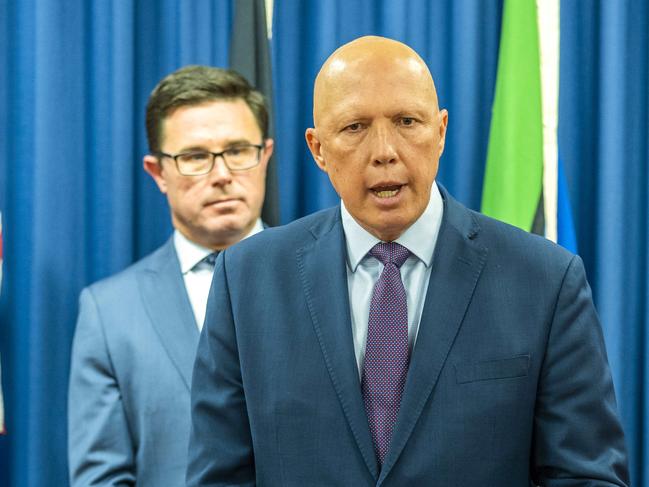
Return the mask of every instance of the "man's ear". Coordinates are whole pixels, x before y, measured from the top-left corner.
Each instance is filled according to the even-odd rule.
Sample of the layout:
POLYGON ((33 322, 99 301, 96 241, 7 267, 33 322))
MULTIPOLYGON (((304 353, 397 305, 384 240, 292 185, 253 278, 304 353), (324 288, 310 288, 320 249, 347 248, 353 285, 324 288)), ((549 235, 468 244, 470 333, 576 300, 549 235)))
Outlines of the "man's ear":
POLYGON ((447 130, 448 120, 448 112, 445 108, 439 111, 440 122, 439 120, 439 143, 438 158, 441 157, 445 147, 445 139, 447 130))
POLYGON ((260 158, 260 165, 265 171, 269 161, 273 153, 274 149, 274 140, 270 138, 266 138, 263 144, 263 149, 260 158))
POLYGON ((167 194, 167 185, 161 162, 158 158, 152 155, 145 155, 143 159, 143 166, 145 171, 153 178, 157 185, 159 189, 163 194, 167 194))
POLYGON ((307 128, 305 135, 306 141, 312 155, 317 165, 322 171, 327 172, 326 162, 322 154, 321 148, 321 144, 317 136, 316 128, 307 128))

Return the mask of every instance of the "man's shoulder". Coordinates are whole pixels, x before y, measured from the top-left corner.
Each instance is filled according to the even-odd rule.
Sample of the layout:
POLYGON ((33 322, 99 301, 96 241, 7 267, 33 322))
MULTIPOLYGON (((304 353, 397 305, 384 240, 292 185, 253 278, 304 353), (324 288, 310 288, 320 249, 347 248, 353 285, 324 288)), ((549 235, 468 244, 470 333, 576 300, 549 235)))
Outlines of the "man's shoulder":
POLYGON ((124 294, 131 293, 137 285, 136 277, 139 272, 149 269, 156 269, 160 268, 161 264, 169 259, 174 257, 174 249, 172 240, 168 239, 164 244, 153 251, 122 270, 95 282, 86 287, 84 291, 92 293, 93 295, 100 296, 117 292, 124 294))
POLYGON ((503 277, 507 275, 524 276, 531 281, 541 280, 545 282, 549 279, 561 280, 575 258, 574 254, 563 247, 542 236, 531 233, 514 226, 469 209, 479 229, 475 238, 475 242, 486 250, 487 256, 488 268, 496 271, 503 277))
MULTIPOLYGON (((290 273, 297 272, 295 265, 296 252, 313 244, 319 239, 332 231, 340 230, 340 207, 333 207, 304 217, 282 226, 269 228, 246 239, 225 250, 221 255, 229 276, 255 276, 260 279, 266 279, 279 273, 290 273)), ((217 269, 219 265, 217 260, 217 269)))
POLYGON ((562 260, 570 260, 575 256, 570 251, 543 236, 529 232, 499 220, 490 217, 480 213, 474 212, 479 223, 484 232, 485 240, 496 250, 510 251, 516 249, 528 253, 534 253, 547 254, 562 260))
POLYGON ((552 263, 563 267, 567 266, 574 257, 574 254, 546 238, 526 231, 468 208, 452 198, 449 198, 447 206, 449 224, 454 227, 466 237, 487 250, 492 259, 499 256, 513 264, 518 262, 522 264, 526 262, 545 265, 552 263))
POLYGON ((268 228, 237 244, 227 251, 230 254, 277 250, 292 249, 308 243, 331 231, 340 220, 340 207, 336 206, 316 212, 281 226, 268 228))

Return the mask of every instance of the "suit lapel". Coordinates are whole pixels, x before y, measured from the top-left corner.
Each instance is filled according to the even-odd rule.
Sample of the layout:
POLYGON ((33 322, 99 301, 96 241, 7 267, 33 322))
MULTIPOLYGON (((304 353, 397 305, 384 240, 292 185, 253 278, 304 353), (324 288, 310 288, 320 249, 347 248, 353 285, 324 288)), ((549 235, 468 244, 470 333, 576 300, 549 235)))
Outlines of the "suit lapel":
POLYGON ((172 240, 171 238, 154 257, 150 266, 139 271, 137 276, 144 305, 152 324, 171 360, 178 370, 186 386, 190 390, 193 365, 199 336, 195 320, 187 294, 172 240))
POLYGON ((358 372, 354 353, 345 262, 346 254, 343 231, 339 216, 340 212, 337 208, 328 223, 312 230, 316 240, 297 251, 298 268, 311 318, 331 380, 351 430, 369 470, 374 479, 378 479, 378 466, 370 434, 362 399, 358 372))
POLYGON ((416 342, 413 352, 403 397, 389 452, 382 469, 379 484, 382 482, 396 462, 412 432, 437 381, 462 322, 485 262, 487 251, 473 240, 477 234, 477 226, 466 210, 442 191, 445 198, 445 207, 444 218, 436 247, 432 270, 416 342))

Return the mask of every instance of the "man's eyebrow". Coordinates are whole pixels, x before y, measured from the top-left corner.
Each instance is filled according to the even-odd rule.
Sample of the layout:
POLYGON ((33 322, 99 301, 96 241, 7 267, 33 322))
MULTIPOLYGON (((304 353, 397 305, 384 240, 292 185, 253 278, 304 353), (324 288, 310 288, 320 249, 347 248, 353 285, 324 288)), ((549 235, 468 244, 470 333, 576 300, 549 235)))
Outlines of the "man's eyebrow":
POLYGON ((242 138, 238 139, 228 140, 224 143, 224 147, 230 147, 238 145, 245 145, 252 144, 250 140, 245 138, 242 138))
POLYGON ((191 145, 193 146, 189 146, 181 148, 178 153, 195 152, 203 152, 208 151, 209 153, 209 149, 202 145, 191 145))
MULTIPOLYGON (((222 145, 222 150, 226 150, 229 148, 241 145, 253 145, 251 141, 245 138, 236 139, 226 140, 222 145)), ((205 145, 199 144, 195 145, 184 147, 178 153, 191 152, 212 152, 212 150, 205 145)))
POLYGON ((402 107, 395 112, 402 115, 410 113, 421 114, 427 114, 430 110, 430 105, 423 103, 414 103, 408 106, 402 107))

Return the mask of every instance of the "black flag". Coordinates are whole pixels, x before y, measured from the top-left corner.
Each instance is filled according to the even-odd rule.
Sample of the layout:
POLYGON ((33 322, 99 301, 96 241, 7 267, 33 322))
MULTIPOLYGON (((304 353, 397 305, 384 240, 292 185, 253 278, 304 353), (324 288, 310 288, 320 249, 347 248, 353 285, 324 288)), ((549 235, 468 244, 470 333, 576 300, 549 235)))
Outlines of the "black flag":
MULTIPOLYGON (((266 13, 265 0, 236 0, 234 4, 234 20, 232 30, 230 46, 230 66, 249 80, 267 98, 269 106, 269 136, 274 139, 274 130, 272 93, 272 75, 266 13)), ((269 162, 266 181, 266 194, 262 212, 262 218, 265 223, 271 226, 278 225, 280 221, 279 214, 278 186, 276 164, 274 155, 269 162)))

